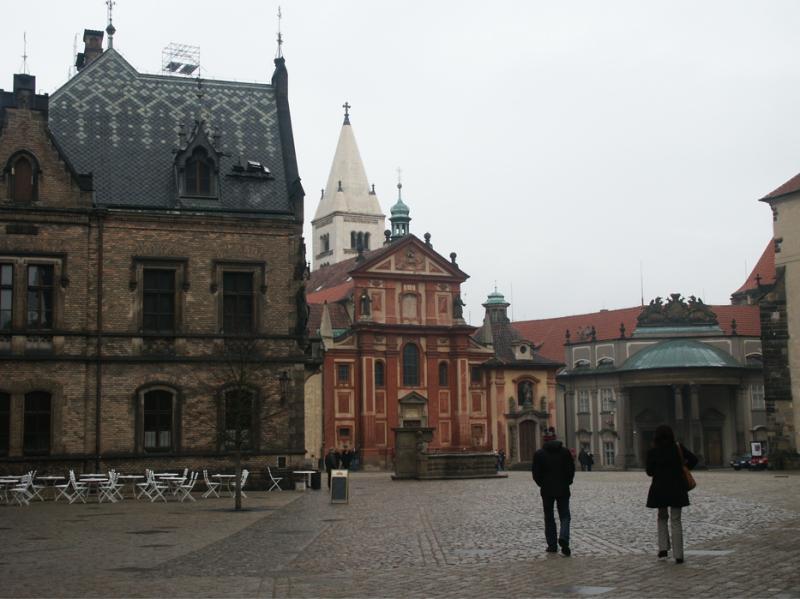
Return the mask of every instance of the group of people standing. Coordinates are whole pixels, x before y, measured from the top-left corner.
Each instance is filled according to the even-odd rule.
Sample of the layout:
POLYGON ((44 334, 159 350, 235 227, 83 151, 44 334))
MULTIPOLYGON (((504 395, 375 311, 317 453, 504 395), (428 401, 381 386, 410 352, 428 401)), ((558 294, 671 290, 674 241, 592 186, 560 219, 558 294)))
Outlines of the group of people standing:
MULTIPOLYGON (((676 440, 672 429, 667 425, 661 425, 655 431, 653 447, 649 449, 646 459, 646 474, 652 478, 645 506, 658 510, 657 517, 658 559, 667 558, 671 549, 676 563, 681 565, 684 561, 681 509, 689 505, 687 481, 684 468, 693 469, 698 463, 697 457, 676 440)), ((558 439, 548 438, 541 449, 535 451, 532 467, 532 476, 540 491, 544 513, 546 551, 550 553, 560 552, 566 557, 571 556, 570 541, 570 487, 574 480, 575 466, 572 454, 558 439), (558 511, 559 525, 557 529, 554 513, 554 506, 558 511)), ((579 460, 584 471, 585 458, 579 460)), ((591 471, 591 461, 587 467, 591 471)))
POLYGON ((330 489, 331 481, 331 474, 332 470, 341 469, 349 470, 356 455, 356 451, 346 447, 339 451, 332 447, 330 447, 325 457, 324 462, 325 470, 327 471, 328 487, 330 489))

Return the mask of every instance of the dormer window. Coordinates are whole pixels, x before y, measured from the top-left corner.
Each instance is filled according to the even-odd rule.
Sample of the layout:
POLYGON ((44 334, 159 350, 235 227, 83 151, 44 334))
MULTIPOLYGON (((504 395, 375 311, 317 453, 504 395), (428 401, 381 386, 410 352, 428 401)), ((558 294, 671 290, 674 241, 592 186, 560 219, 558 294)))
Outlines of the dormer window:
POLYGON ((193 152, 190 158, 186 161, 185 172, 185 193, 188 195, 198 195, 207 196, 214 195, 212 174, 213 170, 213 162, 209 159, 206 151, 202 148, 196 148, 193 152))
POLYGON ((21 152, 11 157, 8 162, 5 170, 9 177, 8 191, 10 199, 16 202, 29 203, 36 199, 37 193, 39 169, 36 159, 30 154, 26 152, 21 152))

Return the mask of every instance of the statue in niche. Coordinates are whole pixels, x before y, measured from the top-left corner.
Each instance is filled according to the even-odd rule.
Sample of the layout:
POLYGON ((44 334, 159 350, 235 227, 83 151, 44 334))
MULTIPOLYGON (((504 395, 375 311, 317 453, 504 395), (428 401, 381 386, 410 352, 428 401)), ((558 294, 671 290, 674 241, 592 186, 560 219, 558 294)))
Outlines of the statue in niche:
POLYGON ((453 319, 463 319, 463 309, 466 305, 461 298, 460 294, 455 296, 453 303, 453 319))
POLYGON ((371 305, 372 301, 365 289, 360 296, 360 309, 362 317, 367 317, 371 316, 371 305))

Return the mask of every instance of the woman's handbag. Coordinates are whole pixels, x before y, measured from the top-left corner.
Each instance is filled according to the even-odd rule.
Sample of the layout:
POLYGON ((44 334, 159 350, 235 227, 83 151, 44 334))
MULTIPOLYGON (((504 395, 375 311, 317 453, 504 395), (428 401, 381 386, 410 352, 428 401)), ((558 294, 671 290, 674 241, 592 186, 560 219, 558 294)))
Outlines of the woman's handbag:
POLYGON ((681 447, 679 443, 677 443, 678 452, 681 462, 682 471, 683 477, 686 483, 687 491, 691 491, 697 486, 694 478, 689 469, 686 465, 681 447))

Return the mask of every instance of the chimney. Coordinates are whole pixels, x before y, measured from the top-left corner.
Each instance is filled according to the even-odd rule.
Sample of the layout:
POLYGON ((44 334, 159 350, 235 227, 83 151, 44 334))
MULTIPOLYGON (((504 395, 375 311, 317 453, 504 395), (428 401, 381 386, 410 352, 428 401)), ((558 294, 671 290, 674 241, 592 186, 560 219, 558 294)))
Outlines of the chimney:
POLYGON ((102 44, 104 35, 104 31, 85 29, 83 39, 85 44, 84 53, 78 53, 75 65, 79 71, 87 66, 102 54, 103 50, 102 44))
POLYGON ((34 95, 35 97, 36 80, 35 76, 24 74, 14 74, 13 81, 13 93, 16 100, 17 107, 22 108, 31 108, 34 95))

